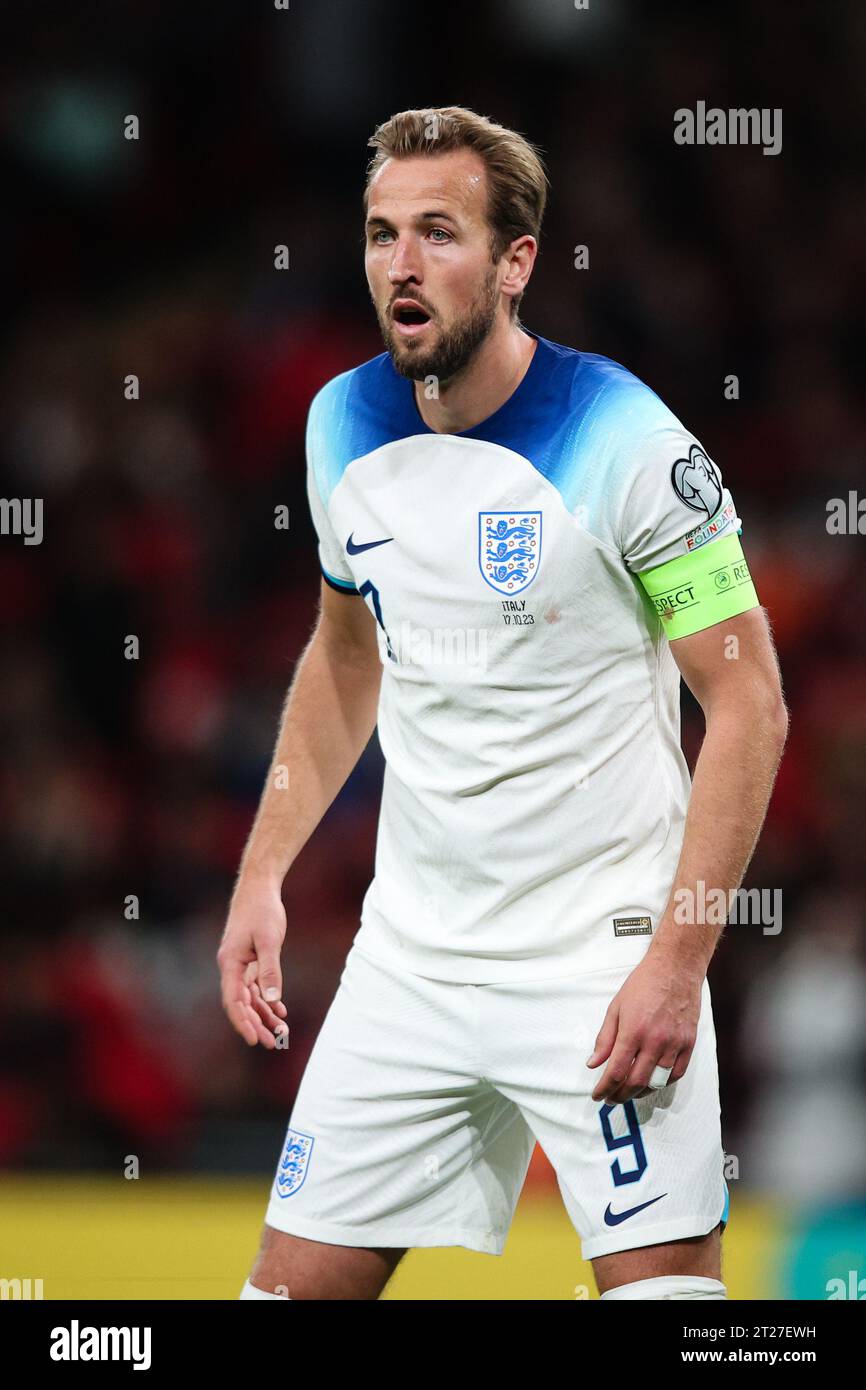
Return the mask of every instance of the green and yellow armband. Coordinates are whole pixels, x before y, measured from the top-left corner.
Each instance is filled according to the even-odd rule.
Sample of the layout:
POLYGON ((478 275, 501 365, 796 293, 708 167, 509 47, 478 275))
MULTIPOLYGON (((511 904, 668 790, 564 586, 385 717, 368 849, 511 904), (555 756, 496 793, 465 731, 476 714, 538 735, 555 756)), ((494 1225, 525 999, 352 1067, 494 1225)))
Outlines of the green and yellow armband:
POLYGON ((637 575, 663 625, 664 631, 670 640, 690 635, 758 606, 759 600, 737 534, 715 541, 690 554, 677 557, 657 567, 637 575))

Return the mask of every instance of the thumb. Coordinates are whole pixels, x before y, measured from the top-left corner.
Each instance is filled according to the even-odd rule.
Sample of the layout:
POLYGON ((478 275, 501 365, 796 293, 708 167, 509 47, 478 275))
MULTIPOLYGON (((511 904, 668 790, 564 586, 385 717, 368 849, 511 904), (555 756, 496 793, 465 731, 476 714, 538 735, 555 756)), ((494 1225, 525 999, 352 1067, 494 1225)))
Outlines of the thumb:
POLYGON ((258 973, 258 980, 259 986, 266 1001, 271 1002, 280 999, 282 991, 282 977, 280 963, 279 947, 277 943, 270 941, 257 945, 258 973))
POLYGON ((607 1012, 601 1029, 597 1036, 595 1044, 586 1062, 586 1066, 592 1068, 597 1066, 607 1059, 611 1052, 617 1035, 618 1009, 610 1006, 607 1012))

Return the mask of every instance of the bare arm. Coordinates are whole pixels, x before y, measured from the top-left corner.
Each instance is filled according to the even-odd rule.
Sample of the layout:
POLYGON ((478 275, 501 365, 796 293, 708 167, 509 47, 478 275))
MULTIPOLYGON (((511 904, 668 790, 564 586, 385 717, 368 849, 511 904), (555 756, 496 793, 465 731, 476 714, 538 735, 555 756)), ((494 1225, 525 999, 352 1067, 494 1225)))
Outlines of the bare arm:
POLYGON ((687 923, 674 917, 677 902, 700 901, 698 882, 726 893, 740 886, 764 821, 787 733, 788 719, 767 621, 763 609, 755 609, 670 645, 684 679, 703 709, 707 729, 695 770, 681 854, 668 906, 650 948, 705 974, 724 924, 687 923))
POLYGON ((243 855, 224 933, 217 957, 221 973, 223 1004, 233 1025, 251 1046, 260 1041, 270 1049, 286 1011, 279 999, 282 988, 280 952, 287 925, 280 892, 285 874, 356 765, 375 727, 381 672, 374 618, 361 598, 337 593, 322 581, 320 612, 316 628, 297 666, 285 704, 275 748, 254 824, 243 855))
POLYGON ((609 1104, 623 1103, 644 1091, 654 1066, 672 1067, 669 1083, 684 1075, 695 1044, 702 982, 725 923, 702 923, 677 908, 686 903, 698 904, 711 889, 728 893, 740 885, 763 823, 787 733, 787 715, 773 646, 764 610, 756 608, 700 632, 672 641, 670 647, 684 678, 705 712, 706 732, 694 774, 682 848, 669 902, 646 954, 612 1002, 588 1065, 611 1059, 592 1096, 609 1104))

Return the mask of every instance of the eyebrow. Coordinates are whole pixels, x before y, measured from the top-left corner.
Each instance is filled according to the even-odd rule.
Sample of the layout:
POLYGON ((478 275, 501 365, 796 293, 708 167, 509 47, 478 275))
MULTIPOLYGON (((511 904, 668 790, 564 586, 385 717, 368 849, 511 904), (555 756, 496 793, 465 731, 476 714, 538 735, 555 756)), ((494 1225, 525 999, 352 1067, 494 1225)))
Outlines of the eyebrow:
MULTIPOLYGON (((442 210, 430 210, 416 215, 414 219, 416 223, 431 221, 447 221, 455 226, 459 225, 458 220, 452 215, 442 210)), ((366 221, 366 228, 381 225, 393 230, 393 226, 388 219, 381 216, 369 216, 366 221)))

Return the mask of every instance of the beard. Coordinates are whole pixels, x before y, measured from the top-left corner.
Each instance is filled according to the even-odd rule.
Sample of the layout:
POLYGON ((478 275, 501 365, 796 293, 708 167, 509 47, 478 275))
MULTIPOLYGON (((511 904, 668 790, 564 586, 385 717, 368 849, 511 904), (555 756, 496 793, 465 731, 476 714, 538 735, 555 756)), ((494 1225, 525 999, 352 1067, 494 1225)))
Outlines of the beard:
MULTIPOLYGON (((499 295, 496 285, 496 267, 491 267, 477 299, 465 314, 441 332, 438 341, 430 347, 422 347, 416 339, 401 340, 394 331, 390 317, 385 318, 376 310, 385 346, 398 373, 411 380, 422 380, 431 376, 436 378, 440 384, 445 383, 467 366, 492 329, 497 311, 499 295)), ((404 297, 412 297, 410 289, 404 297)))

